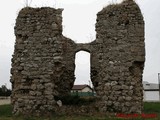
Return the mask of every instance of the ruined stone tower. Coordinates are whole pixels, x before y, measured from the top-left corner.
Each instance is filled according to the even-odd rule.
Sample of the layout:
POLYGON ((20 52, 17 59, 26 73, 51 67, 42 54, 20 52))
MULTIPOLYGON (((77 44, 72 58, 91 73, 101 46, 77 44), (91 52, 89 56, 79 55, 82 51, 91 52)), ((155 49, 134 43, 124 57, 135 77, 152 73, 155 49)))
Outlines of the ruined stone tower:
POLYGON ((144 23, 142 15, 139 8, 135 2, 131 0, 126 0, 120 4, 114 5, 109 5, 97 14, 96 32, 97 32, 96 38, 93 42, 86 44, 78 44, 67 38, 62 35, 62 9, 46 8, 24 8, 20 11, 16 21, 15 31, 16 39, 15 49, 12 61, 11 78, 13 91, 12 92, 12 96, 13 114, 27 114, 42 115, 49 114, 57 111, 58 107, 55 96, 59 95, 61 96, 69 94, 74 83, 75 57, 76 52, 83 50, 91 53, 91 79, 97 94, 95 97, 97 98, 96 105, 92 105, 93 109, 98 106, 98 111, 103 112, 141 113, 143 96, 142 77, 145 58, 144 35, 144 23))

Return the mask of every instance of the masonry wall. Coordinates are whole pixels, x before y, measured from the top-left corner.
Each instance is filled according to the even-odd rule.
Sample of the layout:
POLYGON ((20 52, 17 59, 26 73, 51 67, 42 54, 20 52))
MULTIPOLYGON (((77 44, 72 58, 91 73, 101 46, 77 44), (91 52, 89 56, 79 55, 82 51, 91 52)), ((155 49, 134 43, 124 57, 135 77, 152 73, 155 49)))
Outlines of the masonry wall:
POLYGON ((142 101, 143 97, 142 77, 145 58, 144 29, 144 23, 142 15, 139 8, 135 2, 131 0, 127 0, 122 3, 115 5, 111 5, 105 8, 97 14, 96 33, 97 31, 96 40, 92 44, 93 48, 91 52, 91 78, 96 91, 97 95, 101 99, 99 105, 100 111, 113 111, 127 113, 136 113, 134 112, 141 113, 143 104, 142 101))
POLYGON ((60 9, 56 10, 52 8, 23 8, 20 12, 16 21, 15 31, 16 39, 15 49, 12 61, 12 67, 11 71, 12 75, 11 80, 13 89, 12 94, 13 113, 18 114, 20 113, 25 114, 30 114, 34 113, 34 115, 40 115, 41 113, 46 114, 50 111, 54 111, 56 107, 56 101, 54 100, 54 96, 68 94, 73 85, 75 79, 74 74, 74 67, 75 69, 74 60, 74 51, 75 43, 69 39, 62 36, 62 15, 61 17, 62 10, 60 9))
POLYGON ((96 40, 90 43, 84 44, 77 44, 62 35, 62 9, 44 8, 25 8, 21 10, 17 18, 15 29, 16 40, 15 49, 12 60, 11 79, 13 91, 12 92, 12 96, 13 114, 26 114, 30 115, 34 113, 34 115, 46 115, 55 112, 74 112, 72 113, 79 112, 92 113, 97 110, 102 113, 111 112, 134 113, 141 113, 142 109, 143 92, 142 91, 142 76, 145 58, 144 39, 144 23, 142 15, 139 8, 133 0, 127 0, 122 3, 115 5, 111 5, 105 8, 97 14, 96 33, 97 31, 96 40), (90 106, 83 106, 79 107, 69 106, 59 106, 54 96, 64 96, 68 95, 74 83, 75 78, 74 74, 75 66, 75 55, 80 49, 91 53, 91 79, 97 94, 95 103, 90 106))

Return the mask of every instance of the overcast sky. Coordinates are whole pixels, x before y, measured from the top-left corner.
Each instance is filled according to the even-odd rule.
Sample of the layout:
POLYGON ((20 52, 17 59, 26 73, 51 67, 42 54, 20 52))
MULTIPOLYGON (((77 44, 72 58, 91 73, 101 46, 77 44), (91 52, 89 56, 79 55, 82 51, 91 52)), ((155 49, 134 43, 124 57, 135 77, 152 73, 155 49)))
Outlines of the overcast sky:
MULTIPOLYGON (((116 0, 34 0, 30 3, 30 0, 28 0, 29 6, 34 7, 43 7, 48 6, 58 8, 64 8, 63 15, 63 34, 76 42, 80 43, 84 43, 89 42, 95 39, 95 30, 96 14, 104 7, 112 3, 116 3, 116 0)), ((143 76, 143 80, 154 83, 158 83, 158 73, 160 73, 160 0, 136 0, 141 9, 145 22, 145 33, 146 55, 146 59, 144 72, 143 76)), ((15 20, 20 9, 26 6, 26 0, 4 0, 0 2, 0 86, 6 83, 8 88, 11 88, 10 80, 10 76, 11 60, 14 49, 15 40, 14 31, 15 20)), ((88 80, 90 79, 90 54, 86 52, 80 52, 76 54, 76 64, 77 68, 75 72, 77 79, 75 84, 89 84, 88 80)), ((122 0, 117 0, 119 2, 122 0)))

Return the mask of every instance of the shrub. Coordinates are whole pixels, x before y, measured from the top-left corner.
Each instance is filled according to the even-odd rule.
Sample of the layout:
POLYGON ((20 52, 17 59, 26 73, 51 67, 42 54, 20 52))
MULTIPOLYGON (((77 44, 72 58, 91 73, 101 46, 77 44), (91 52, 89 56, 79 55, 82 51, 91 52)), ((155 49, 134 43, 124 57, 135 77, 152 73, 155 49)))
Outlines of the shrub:
POLYGON ((65 105, 87 105, 92 103, 95 102, 95 98, 87 98, 83 97, 85 98, 80 98, 80 97, 75 95, 75 96, 68 95, 66 96, 56 96, 55 99, 56 101, 61 100, 64 106, 65 105))

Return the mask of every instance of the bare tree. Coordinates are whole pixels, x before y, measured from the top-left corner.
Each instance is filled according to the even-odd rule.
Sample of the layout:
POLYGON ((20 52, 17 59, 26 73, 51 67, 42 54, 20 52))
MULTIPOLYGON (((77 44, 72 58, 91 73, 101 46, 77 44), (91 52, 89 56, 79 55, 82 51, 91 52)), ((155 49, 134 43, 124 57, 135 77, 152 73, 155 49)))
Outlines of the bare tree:
POLYGON ((25 6, 28 7, 28 0, 25 1, 25 6))
POLYGON ((6 85, 2 85, 1 87, 2 89, 2 93, 3 91, 5 98, 6 96, 7 89, 6 85))
POLYGON ((53 7, 56 8, 57 7, 57 3, 56 0, 53 0, 53 7))
POLYGON ((26 7, 30 6, 30 5, 32 2, 32 0, 30 0, 30 3, 29 0, 27 0, 25 1, 25 5, 26 7))
POLYGON ((1 88, 2 88, 2 92, 6 92, 7 90, 6 86, 4 85, 2 85, 1 88))
POLYGON ((92 42, 94 40, 94 36, 91 32, 87 37, 89 42, 92 42))

